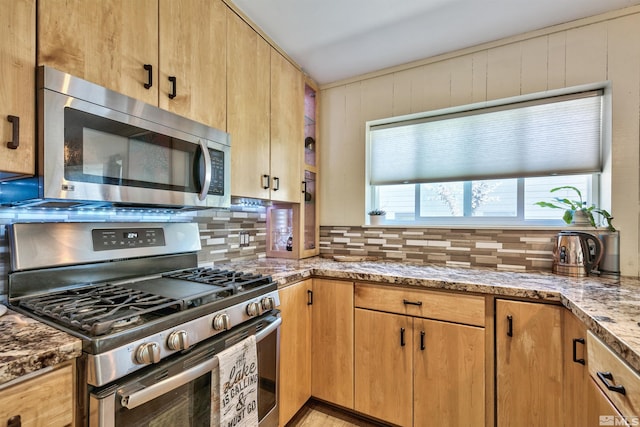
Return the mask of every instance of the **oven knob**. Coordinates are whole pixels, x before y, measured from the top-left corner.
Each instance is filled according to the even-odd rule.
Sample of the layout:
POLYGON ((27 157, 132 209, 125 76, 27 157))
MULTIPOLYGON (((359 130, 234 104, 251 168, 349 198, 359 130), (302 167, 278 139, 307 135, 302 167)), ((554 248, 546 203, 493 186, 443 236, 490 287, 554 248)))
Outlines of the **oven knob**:
POLYGON ((152 342, 142 344, 136 351, 135 356, 137 363, 142 364, 147 364, 158 363, 160 360, 160 347, 156 342, 152 342))
POLYGON ((257 302, 252 302, 247 305, 246 310, 247 315, 251 317, 256 316, 260 314, 260 304, 257 302))
POLYGON ((225 313, 221 314, 219 314, 214 317, 212 326, 214 330, 219 331, 226 330, 230 328, 229 316, 225 313))
POLYGON ((167 345, 170 350, 186 350, 189 346, 187 332, 183 330, 179 330, 177 331, 173 331, 168 337, 167 341, 167 345))
POLYGON ((271 310, 275 308, 275 301, 273 297, 266 297, 261 300, 261 302, 262 310, 267 311, 267 310, 271 310))

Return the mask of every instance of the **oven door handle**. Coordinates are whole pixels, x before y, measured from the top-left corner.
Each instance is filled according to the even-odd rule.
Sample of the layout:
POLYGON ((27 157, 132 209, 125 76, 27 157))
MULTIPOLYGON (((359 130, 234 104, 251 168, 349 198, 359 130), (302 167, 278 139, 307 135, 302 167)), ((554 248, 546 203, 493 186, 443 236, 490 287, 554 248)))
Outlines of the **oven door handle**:
POLYGON ((121 400, 121 405, 128 409, 133 409, 167 393, 196 379, 201 376, 206 374, 216 368, 219 364, 218 358, 214 357, 205 362, 162 381, 132 393, 125 393, 119 392, 117 393, 121 400))
MULTIPOLYGON (((120 391, 116 392, 121 400, 121 405, 128 409, 133 409, 167 393, 196 379, 201 376, 206 374, 219 366, 219 361, 217 357, 213 357, 203 363, 157 383, 134 392, 130 393, 120 391)), ((264 338, 274 332, 280 325, 282 321, 280 316, 256 334, 256 342, 260 342, 264 338)))

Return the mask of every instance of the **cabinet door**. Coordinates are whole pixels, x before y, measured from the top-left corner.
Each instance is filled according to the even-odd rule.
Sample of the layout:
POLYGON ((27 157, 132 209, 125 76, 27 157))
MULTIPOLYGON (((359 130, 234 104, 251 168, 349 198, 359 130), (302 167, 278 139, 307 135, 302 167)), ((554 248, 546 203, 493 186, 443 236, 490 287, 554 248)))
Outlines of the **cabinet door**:
POLYGON ((157 80, 158 74, 158 0, 104 0, 96 1, 74 0, 47 0, 38 2, 38 64, 49 66, 151 104, 157 106, 158 98, 157 80), (149 71, 144 69, 145 64, 152 65, 152 86, 148 89, 144 86, 149 80, 149 71))
POLYGON ((282 321, 280 336, 280 388, 279 415, 280 425, 284 426, 308 400, 311 394, 311 307, 308 303, 313 280, 309 279, 297 284, 283 288, 279 292, 282 321))
POLYGON ((353 282, 319 279, 314 279, 313 284, 312 325, 312 395, 323 400, 351 409, 354 405, 354 329, 353 306, 353 282))
POLYGON ((276 51, 272 49, 271 60, 271 126, 270 130, 271 142, 271 200, 299 203, 302 195, 301 163, 304 145, 304 94, 302 74, 285 58, 276 51))
POLYGON ((53 371, 23 381, 0 392, 0 420, 5 424, 11 417, 20 416, 21 426, 67 426, 72 424, 74 408, 73 383, 73 364, 69 363, 53 371))
POLYGON ((226 129, 226 6, 219 0, 160 0, 159 21, 159 46, 160 62, 159 83, 160 91, 158 105, 162 108, 219 129, 226 129), (175 82, 170 82, 169 77, 175 78, 175 82), (175 91, 175 97, 170 97, 175 91))
POLYGON ((361 309, 355 309, 355 410, 391 423, 402 426, 412 426, 413 418, 413 365, 414 338, 412 330, 413 321, 411 317, 361 309))
POLYGON ((561 307, 535 303, 499 300, 496 303, 496 357, 497 413, 498 427, 505 427, 522 425, 533 426, 546 426, 557 425, 562 413, 562 373, 561 307))
POLYGON ((0 17, 0 36, 2 36, 0 70, 2 81, 0 88, 0 144, 0 172, 7 172, 11 174, 22 174, 33 175, 35 166, 34 150, 35 146, 35 73, 34 69, 35 61, 35 0, 22 0, 18 1, 5 2, 0 17), (14 142, 14 131, 19 132, 19 147, 13 150, 6 145, 8 141, 14 142), (19 117, 18 121, 9 122, 7 116, 19 117))
POLYGON ((262 177, 270 174, 270 64, 271 46, 229 8, 227 12, 227 51, 228 55, 227 68, 227 132, 232 135, 231 153, 231 195, 263 199, 270 199, 270 188, 263 189, 262 177))
POLYGON ((586 326, 580 321, 568 310, 564 309, 562 312, 563 328, 563 339, 564 381, 563 385, 564 403, 564 418, 566 427, 581 427, 587 425, 587 414, 584 408, 589 382, 589 373, 587 367, 587 350, 586 346, 587 332, 586 326))
MULTIPOLYGON (((628 426, 630 425, 626 418, 620 413, 599 387, 593 379, 588 379, 587 386, 587 400, 586 411, 583 405, 583 412, 586 412, 585 418, 586 422, 580 426, 590 427, 611 426, 628 426)), ((635 417, 630 419, 632 422, 638 419, 635 417)))
POLYGON ((485 349, 484 342, 485 332, 483 328, 415 318, 414 323, 414 346, 415 350, 414 373, 414 426, 474 426, 485 419, 485 349))

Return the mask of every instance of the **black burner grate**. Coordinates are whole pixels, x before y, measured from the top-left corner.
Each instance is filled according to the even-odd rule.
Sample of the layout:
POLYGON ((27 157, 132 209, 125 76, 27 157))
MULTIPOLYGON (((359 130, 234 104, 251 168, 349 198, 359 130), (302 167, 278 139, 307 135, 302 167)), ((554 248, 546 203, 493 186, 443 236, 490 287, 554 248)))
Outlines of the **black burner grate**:
POLYGON ((130 326, 141 322, 146 315, 160 315, 180 311, 181 301, 152 294, 139 290, 125 288, 117 285, 106 284, 102 285, 92 286, 21 299, 20 305, 38 314, 49 317, 63 324, 88 332, 94 336, 104 335, 111 332, 115 329, 130 326))
POLYGON ((210 268, 205 267, 201 267, 164 274, 163 277, 179 279, 225 287, 231 286, 234 290, 234 294, 246 291, 268 284, 273 283, 272 276, 227 270, 210 268))

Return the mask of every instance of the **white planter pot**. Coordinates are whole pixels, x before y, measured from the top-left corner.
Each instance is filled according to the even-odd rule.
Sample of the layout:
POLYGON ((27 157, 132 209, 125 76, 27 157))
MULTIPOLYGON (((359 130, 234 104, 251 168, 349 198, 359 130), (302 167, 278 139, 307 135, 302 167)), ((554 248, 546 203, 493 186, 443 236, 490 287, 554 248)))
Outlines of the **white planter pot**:
POLYGON ((369 215, 370 221, 370 225, 379 225, 383 224, 385 219, 385 215, 369 215))

